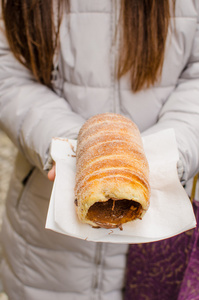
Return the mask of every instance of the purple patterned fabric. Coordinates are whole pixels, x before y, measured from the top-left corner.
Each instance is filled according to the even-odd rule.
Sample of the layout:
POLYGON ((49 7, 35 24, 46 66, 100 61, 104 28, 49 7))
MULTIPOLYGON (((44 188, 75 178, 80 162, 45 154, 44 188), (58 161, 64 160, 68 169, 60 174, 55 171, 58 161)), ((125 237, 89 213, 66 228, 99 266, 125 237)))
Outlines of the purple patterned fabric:
MULTIPOLYGON (((199 300, 199 224, 196 228, 188 231, 171 238, 157 242, 142 244, 130 245, 127 263, 126 285, 125 294, 125 300, 199 300)), ((199 208, 197 202, 193 202, 194 209, 198 223, 199 223, 199 208)))
POLYGON ((199 300, 199 202, 195 202, 195 212, 198 225, 194 232, 193 237, 193 246, 188 265, 186 270, 184 276, 179 294, 178 299, 179 300, 199 300))

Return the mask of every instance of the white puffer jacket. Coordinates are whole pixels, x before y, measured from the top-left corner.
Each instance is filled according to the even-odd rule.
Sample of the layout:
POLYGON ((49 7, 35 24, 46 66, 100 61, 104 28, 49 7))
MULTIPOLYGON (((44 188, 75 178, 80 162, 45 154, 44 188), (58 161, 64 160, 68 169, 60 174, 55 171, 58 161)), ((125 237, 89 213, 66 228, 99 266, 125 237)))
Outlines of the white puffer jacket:
POLYGON ((2 276, 5 289, 11 300, 112 300, 121 300, 124 283, 125 262, 128 246, 102 243, 92 243, 64 236, 45 229, 45 222, 52 185, 48 180, 44 168, 48 159, 48 151, 52 136, 63 136, 74 139, 85 120, 97 113, 116 112, 131 118, 145 134, 172 127, 174 128, 185 173, 184 178, 190 178, 199 168, 199 26, 197 22, 199 11, 199 0, 176 0, 175 28, 170 27, 161 82, 151 88, 135 94, 131 92, 128 74, 118 82, 114 74, 119 38, 114 43, 115 29, 119 12, 120 0, 72 0, 70 16, 64 15, 61 27, 59 56, 55 58, 54 84, 56 93, 35 81, 27 70, 16 61, 9 49, 3 31, 0 31, 0 124, 19 150, 7 200, 7 204, 2 233, 2 241, 5 257, 2 264, 2 276))

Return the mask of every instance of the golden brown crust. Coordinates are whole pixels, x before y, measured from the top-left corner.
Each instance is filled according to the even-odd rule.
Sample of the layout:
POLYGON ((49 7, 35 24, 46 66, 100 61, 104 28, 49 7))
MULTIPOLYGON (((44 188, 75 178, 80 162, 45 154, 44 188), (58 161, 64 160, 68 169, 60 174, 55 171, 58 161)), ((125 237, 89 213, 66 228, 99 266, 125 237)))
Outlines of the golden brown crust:
POLYGON ((109 228, 120 227, 123 223, 128 222, 136 218, 141 218, 149 206, 150 191, 149 180, 149 169, 147 160, 145 155, 139 130, 135 124, 130 120, 118 114, 108 113, 94 116, 87 121, 82 127, 79 133, 77 146, 76 183, 75 189, 77 214, 80 220, 93 226, 109 228), (123 202, 125 206, 122 211, 123 217, 117 217, 117 223, 114 216, 118 207, 122 207, 123 202), (95 211, 106 206, 105 214, 107 209, 107 215, 100 214, 95 211), (111 212, 107 203, 110 199, 114 201, 114 206, 111 212), (140 204, 139 210, 135 208, 135 202, 140 204), (131 201, 130 207, 127 200, 131 201), (99 214, 99 220, 95 217, 99 214), (118 199, 124 201, 119 203, 118 199))

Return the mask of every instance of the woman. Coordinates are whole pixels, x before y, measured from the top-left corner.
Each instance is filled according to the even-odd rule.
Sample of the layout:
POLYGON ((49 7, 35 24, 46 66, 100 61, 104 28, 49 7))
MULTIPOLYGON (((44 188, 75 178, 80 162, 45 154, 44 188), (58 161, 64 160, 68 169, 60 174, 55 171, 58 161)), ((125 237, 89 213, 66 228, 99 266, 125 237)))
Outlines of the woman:
MULTIPOLYGON (((197 0, 156 1, 150 0, 108 0, 92 1, 88 0, 58 1, 36 1, 2 0, 2 13, 0 43, 0 125, 19 149, 7 199, 7 203, 2 232, 2 239, 4 254, 2 269, 4 288, 11 300, 61 299, 108 299, 121 300, 123 293, 126 256, 129 245, 119 245, 87 242, 58 234, 45 229, 45 222, 52 185, 47 177, 47 171, 51 168, 49 149, 52 137, 57 136, 76 138, 81 125, 90 117, 96 114, 106 112, 116 112, 131 118, 138 126, 143 135, 172 127, 175 131, 180 155, 179 170, 181 182, 185 182, 195 174, 199 166, 199 38, 198 23, 199 11, 197 0)), ((52 171, 48 177, 53 180, 52 171)))

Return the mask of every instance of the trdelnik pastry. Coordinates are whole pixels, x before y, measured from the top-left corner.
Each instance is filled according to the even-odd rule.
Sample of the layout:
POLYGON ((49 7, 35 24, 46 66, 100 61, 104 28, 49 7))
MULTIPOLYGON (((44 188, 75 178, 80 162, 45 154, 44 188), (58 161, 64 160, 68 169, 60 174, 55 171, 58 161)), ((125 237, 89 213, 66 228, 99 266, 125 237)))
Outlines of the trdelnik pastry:
POLYGON ((149 207, 150 200, 149 167, 144 151, 141 136, 138 128, 131 120, 119 114, 109 113, 105 113, 93 116, 84 123, 79 133, 77 142, 76 163, 76 177, 75 194, 76 198, 75 203, 77 214, 81 222, 88 223, 94 227, 113 228, 122 228, 122 224, 137 219, 141 219, 149 207))

